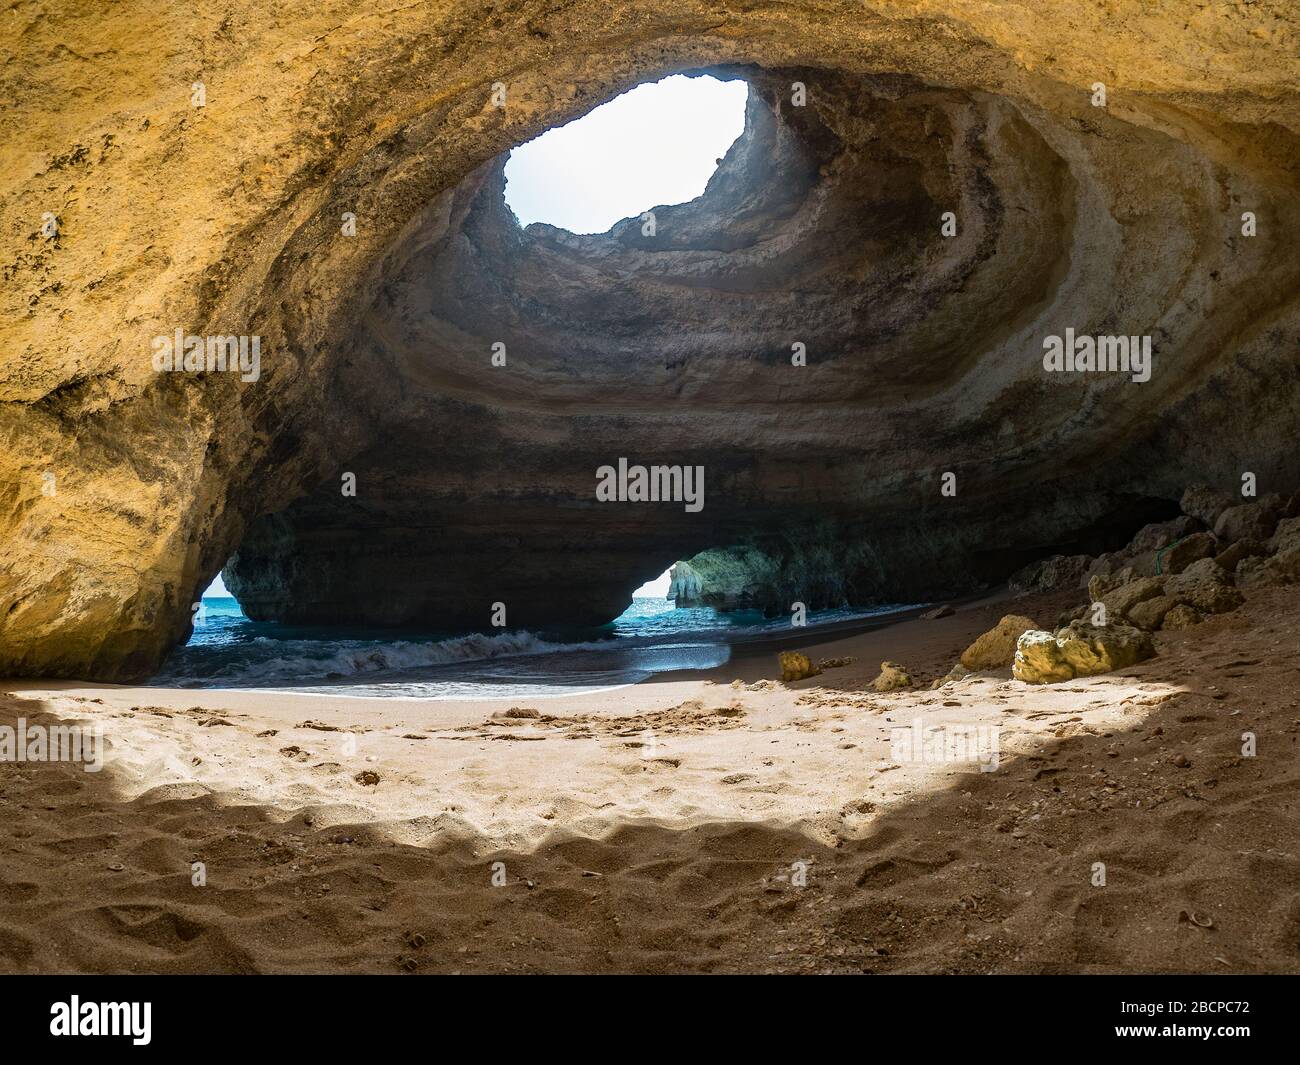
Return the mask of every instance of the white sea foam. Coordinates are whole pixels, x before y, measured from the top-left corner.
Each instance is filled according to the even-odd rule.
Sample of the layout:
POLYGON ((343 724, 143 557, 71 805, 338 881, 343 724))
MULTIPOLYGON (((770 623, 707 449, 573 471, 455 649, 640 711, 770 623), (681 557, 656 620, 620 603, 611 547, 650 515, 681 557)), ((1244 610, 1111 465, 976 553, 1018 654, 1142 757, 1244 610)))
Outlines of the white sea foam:
MULTIPOLYGON (((709 608, 676 609, 664 600, 640 599, 603 634, 575 634, 572 643, 557 635, 521 631, 479 634, 384 639, 379 633, 314 632, 249 621, 232 600, 208 600, 209 609, 187 646, 177 649, 152 683, 167 686, 261 688, 292 686, 295 690, 397 697, 442 698, 481 694, 555 693, 635 683, 654 673, 683 669, 708 669, 726 661, 733 642, 788 629, 788 619, 764 619, 758 614, 721 616, 709 608)), ((809 619, 823 625, 889 611, 888 607, 854 611, 846 609, 819 612, 809 619)))
MULTIPOLYGON (((276 681, 335 676, 346 677, 385 671, 407 671, 452 663, 557 652, 613 649, 614 639, 577 644, 548 642, 525 630, 494 635, 475 634, 438 641, 361 641, 277 640, 259 637, 231 650, 231 657, 201 678, 206 682, 223 681, 251 684, 276 681), (267 651, 275 651, 274 657, 263 657, 267 651)), ((196 679, 190 669, 182 668, 155 678, 159 682, 196 679)))

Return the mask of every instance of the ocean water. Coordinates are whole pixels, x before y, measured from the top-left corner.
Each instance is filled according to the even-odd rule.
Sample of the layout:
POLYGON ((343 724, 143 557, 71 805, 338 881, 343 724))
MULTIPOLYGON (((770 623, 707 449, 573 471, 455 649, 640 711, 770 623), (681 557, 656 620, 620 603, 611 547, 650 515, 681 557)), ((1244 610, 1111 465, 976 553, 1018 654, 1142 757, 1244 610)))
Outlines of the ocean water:
MULTIPOLYGON (((635 599, 627 611, 608 626, 583 630, 462 634, 421 630, 312 628, 249 621, 234 598, 205 598, 190 642, 173 652, 151 684, 199 688, 285 688, 322 695, 377 696, 400 698, 545 697, 621 687, 673 670, 714 668, 729 661, 734 643, 790 629, 788 618, 764 619, 759 612, 720 613, 710 608, 675 609, 673 602, 657 597, 635 599)), ((905 606, 885 606, 871 609, 810 612, 808 629, 894 612, 905 606)))

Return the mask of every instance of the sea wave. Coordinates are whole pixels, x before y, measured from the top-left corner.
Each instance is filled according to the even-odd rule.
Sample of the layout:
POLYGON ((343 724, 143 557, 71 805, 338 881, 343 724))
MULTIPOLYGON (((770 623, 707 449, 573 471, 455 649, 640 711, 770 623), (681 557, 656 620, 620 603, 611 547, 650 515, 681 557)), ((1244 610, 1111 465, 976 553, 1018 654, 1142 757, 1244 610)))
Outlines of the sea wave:
MULTIPOLYGON (((377 694, 419 693, 423 697, 467 691, 545 691, 580 680, 582 686, 634 683, 655 672, 714 667, 729 658, 728 646, 736 642, 789 631, 789 620, 745 612, 722 615, 709 608, 678 609, 669 601, 637 598, 627 612, 604 630, 452 634, 438 631, 396 633, 376 631, 301 628, 249 621, 233 598, 204 600, 207 608, 187 645, 174 651, 152 683, 162 686, 244 688, 276 687, 370 690, 377 694)), ((811 613, 806 631, 900 609, 894 606, 855 610, 842 608, 811 613)))
POLYGON ((340 678, 387 671, 407 671, 452 663, 552 653, 610 649, 618 642, 612 639, 577 644, 550 642, 524 630, 491 635, 473 634, 437 641, 357 641, 281 640, 259 637, 228 649, 223 660, 198 661, 196 656, 181 655, 155 682, 232 681, 242 685, 313 678, 340 678))

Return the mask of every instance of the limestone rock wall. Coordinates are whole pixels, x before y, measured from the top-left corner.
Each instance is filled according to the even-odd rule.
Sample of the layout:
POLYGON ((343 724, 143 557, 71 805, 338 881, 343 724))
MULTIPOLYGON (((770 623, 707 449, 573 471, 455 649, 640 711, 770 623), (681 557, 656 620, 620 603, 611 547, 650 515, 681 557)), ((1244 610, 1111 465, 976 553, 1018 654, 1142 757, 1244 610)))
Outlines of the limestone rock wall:
POLYGON ((379 11, 349 3, 214 3, 183 9, 129 1, 104 9, 41 3, 13 9, 0 24, 0 227, 0 671, 117 679, 144 676, 189 629, 191 603, 232 553, 231 584, 258 616, 348 621, 479 617, 493 599, 518 604, 517 621, 546 621, 561 596, 567 621, 617 613, 630 590, 673 560, 815 519, 836 528, 839 548, 873 552, 903 588, 930 563, 1067 543, 1132 499, 1176 499, 1188 482, 1298 481, 1296 375, 1300 97, 1295 0, 1190 8, 1180 0, 1018 5, 967 2, 768 4, 444 4, 379 11), (662 212, 655 243, 626 224, 599 238, 514 227, 500 200, 502 152, 650 77, 706 68, 749 79, 755 90, 749 128, 700 202, 662 212), (1042 374, 1041 336, 1065 329, 1153 335, 1157 369, 1147 384, 1042 374), (617 456, 706 466, 705 510, 594 503, 593 470, 617 456), (261 375, 156 373, 150 340, 176 331, 261 337, 261 375), (496 340, 512 353, 506 373, 486 361, 496 340), (792 80, 808 85, 808 108, 788 105, 792 80), (788 366, 793 341, 808 345, 809 367, 788 366), (943 210, 960 218, 955 239, 938 235, 943 210), (938 496, 943 472, 957 473, 957 496, 938 496), (1258 236, 1241 236, 1241 212, 1258 215, 1258 236), (1090 85, 1105 82, 1108 106, 1092 107, 1090 85), (338 492, 343 472, 357 474, 357 496, 338 492), (507 107, 491 106, 492 83, 507 85, 507 107))

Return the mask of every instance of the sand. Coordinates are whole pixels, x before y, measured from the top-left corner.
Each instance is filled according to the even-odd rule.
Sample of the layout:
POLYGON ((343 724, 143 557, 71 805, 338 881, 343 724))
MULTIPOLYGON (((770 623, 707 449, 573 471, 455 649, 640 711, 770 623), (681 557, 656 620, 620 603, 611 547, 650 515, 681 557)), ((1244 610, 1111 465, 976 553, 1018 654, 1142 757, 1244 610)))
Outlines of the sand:
POLYGON ((676 674, 613 692, 549 699, 436 702, 19 682, 0 682, 0 723, 99 722, 110 746, 101 773, 65 762, 0 763, 0 972, 297 972, 1292 972, 1300 970, 1300 783, 1296 590, 1257 592, 1242 609, 1183 632, 1158 634, 1159 657, 1125 672, 1036 689, 996 671, 929 691, 972 638, 1009 612, 1050 622, 1076 595, 974 603, 939 621, 914 620, 808 648, 813 659, 851 656, 853 663, 787 686, 778 682, 775 646, 706 674, 676 674), (890 732, 919 718, 927 724, 998 727, 999 767, 894 760, 890 732), (883 658, 903 663, 923 686, 881 695, 868 687, 883 658), (1243 732, 1257 736, 1256 756, 1242 757, 1243 732))

